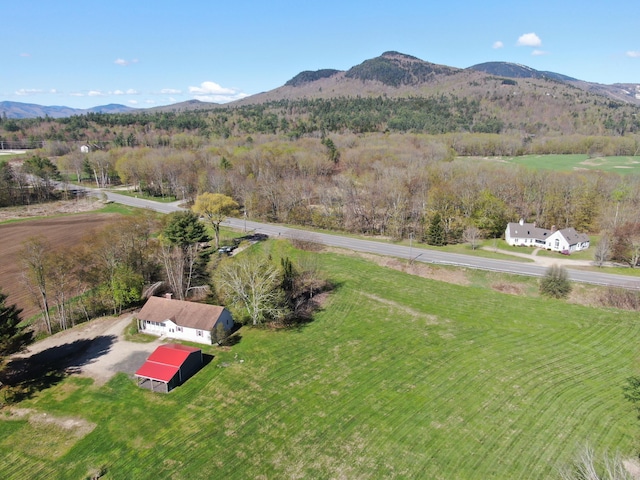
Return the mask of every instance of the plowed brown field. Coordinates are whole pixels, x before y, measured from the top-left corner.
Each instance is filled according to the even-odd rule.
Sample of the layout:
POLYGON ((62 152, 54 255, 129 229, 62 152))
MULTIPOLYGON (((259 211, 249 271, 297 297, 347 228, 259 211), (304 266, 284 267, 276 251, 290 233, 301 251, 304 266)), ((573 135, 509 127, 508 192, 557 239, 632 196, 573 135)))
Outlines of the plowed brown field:
POLYGON ((59 245, 71 245, 79 243, 90 231, 106 224, 114 218, 114 214, 103 214, 91 213, 68 216, 30 220, 0 225, 0 288, 8 297, 7 302, 23 309, 22 317, 26 319, 38 312, 38 308, 34 305, 29 293, 21 281, 21 267, 18 255, 24 241, 31 237, 41 235, 47 238, 54 248, 59 245))

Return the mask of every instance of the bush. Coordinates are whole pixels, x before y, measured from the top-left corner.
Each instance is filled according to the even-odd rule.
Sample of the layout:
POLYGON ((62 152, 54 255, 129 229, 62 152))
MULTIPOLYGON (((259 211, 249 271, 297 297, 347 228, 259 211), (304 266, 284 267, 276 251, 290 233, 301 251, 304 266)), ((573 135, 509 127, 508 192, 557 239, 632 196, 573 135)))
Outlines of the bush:
POLYGON ((555 298, 566 298, 570 293, 572 288, 569 280, 567 271, 563 267, 556 265, 552 265, 546 272, 540 283, 540 293, 543 295, 555 298))

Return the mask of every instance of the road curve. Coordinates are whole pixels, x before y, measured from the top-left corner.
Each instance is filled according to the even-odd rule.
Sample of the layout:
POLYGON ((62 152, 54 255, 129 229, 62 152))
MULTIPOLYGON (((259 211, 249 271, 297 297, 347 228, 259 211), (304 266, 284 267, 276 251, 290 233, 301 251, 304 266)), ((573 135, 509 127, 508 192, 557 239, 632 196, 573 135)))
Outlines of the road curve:
MULTIPOLYGON (((243 219, 229 218, 223 225, 250 232, 263 233, 272 237, 301 238, 325 245, 369 253, 402 258, 425 263, 447 265, 537 277, 544 275, 547 267, 529 263, 505 260, 492 259, 440 251, 354 238, 331 234, 311 232, 273 224, 260 223, 243 219)), ((570 280, 578 282, 640 290, 640 279, 635 277, 582 270, 566 267, 570 280)), ((181 210, 179 202, 163 203, 132 197, 110 192, 105 192, 109 201, 140 208, 147 208, 165 214, 181 210)), ((92 189, 86 189, 94 194, 100 195, 103 193, 92 189)))

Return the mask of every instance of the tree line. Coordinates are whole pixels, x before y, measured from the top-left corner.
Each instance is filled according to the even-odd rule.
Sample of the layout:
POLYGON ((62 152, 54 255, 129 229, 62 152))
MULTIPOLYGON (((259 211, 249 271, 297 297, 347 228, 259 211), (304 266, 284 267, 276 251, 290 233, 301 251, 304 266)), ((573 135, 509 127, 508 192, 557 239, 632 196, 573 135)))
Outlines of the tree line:
POLYGON ((154 213, 146 211, 123 217, 90 234, 79 245, 53 247, 45 237, 33 237, 24 242, 19 256, 23 271, 23 282, 41 313, 43 331, 49 334, 62 330, 104 314, 118 315, 126 308, 140 305, 145 291, 148 296, 168 291, 180 300, 193 299, 228 305, 238 322, 256 325, 273 321, 284 323, 303 321, 309 318, 312 297, 327 285, 319 279, 317 268, 310 268, 308 263, 293 262, 288 258, 280 264, 259 252, 233 259, 219 253, 219 225, 223 217, 235 211, 237 205, 231 198, 218 194, 206 194, 196 203, 198 214, 187 209, 160 218, 154 213), (212 246, 206 224, 200 220, 200 214, 206 214, 214 229, 216 241, 212 246))
MULTIPOLYGON (((55 164, 66 178, 89 182, 98 187, 122 184, 153 196, 174 198, 193 203, 198 194, 209 192, 226 195, 239 204, 248 218, 388 237, 398 240, 410 238, 437 245, 463 242, 477 228, 479 238, 499 238, 507 223, 521 218, 547 228, 573 227, 579 231, 593 233, 606 232, 611 239, 608 257, 633 259, 633 254, 619 253, 633 251, 640 191, 638 175, 622 175, 589 170, 570 172, 535 171, 516 166, 457 157, 453 146, 460 150, 466 141, 454 134, 441 136, 397 134, 352 135, 291 138, 263 135, 223 139, 190 149, 174 148, 124 147, 84 154, 78 151, 56 158, 55 164), (632 239, 621 243, 616 238, 632 239)), ((45 186, 51 160, 26 160, 22 167, 40 173, 45 186)), ((606 148, 606 138, 572 138, 566 141, 580 143, 596 151, 606 148)), ((629 150, 636 148, 637 138, 625 137, 629 150)), ((483 142, 494 138, 483 134, 483 142)))
POLYGON ((549 139, 562 144, 562 137, 572 135, 621 137, 636 134, 640 127, 639 109, 635 106, 614 102, 605 98, 553 84, 532 87, 532 91, 517 91, 517 87, 501 84, 494 79, 483 85, 461 88, 454 93, 398 97, 359 97, 312 98, 276 100, 259 104, 204 107, 198 110, 148 111, 129 113, 91 113, 64 118, 11 119, 0 123, 0 141, 81 142, 121 147, 177 145, 245 135, 268 134, 296 138, 326 134, 395 132, 433 134, 455 133, 480 134, 505 134, 520 138, 520 147, 527 151, 527 145, 522 145, 522 139, 531 137, 549 139))

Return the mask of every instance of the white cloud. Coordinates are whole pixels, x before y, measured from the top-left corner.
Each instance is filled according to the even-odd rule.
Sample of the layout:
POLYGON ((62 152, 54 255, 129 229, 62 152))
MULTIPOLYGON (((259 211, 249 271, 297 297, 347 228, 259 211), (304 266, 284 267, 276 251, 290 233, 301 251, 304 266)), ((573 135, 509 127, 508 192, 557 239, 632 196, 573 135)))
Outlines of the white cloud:
POLYGON ((92 97, 99 96, 104 96, 105 94, 103 92, 95 90, 90 90, 87 95, 92 97))
POLYGON ((40 89, 20 89, 14 92, 14 94, 18 96, 25 96, 34 95, 38 94, 45 93, 45 91, 40 89))
POLYGON ((517 46, 521 46, 540 47, 542 43, 541 39, 534 33, 527 33, 520 36, 516 44, 517 46))
POLYGON ((24 52, 25 53, 21 53, 20 56, 21 57, 31 57, 31 54, 24 52))
POLYGON ((134 99, 128 101, 128 103, 132 105, 137 105, 139 102, 136 100, 132 100, 134 99))
POLYGON ((500 49, 504 47, 504 45, 502 41, 495 41, 492 47, 494 49, 500 49))
POLYGON ((117 90, 108 93, 115 95, 137 95, 141 93, 134 89, 128 89, 125 91, 118 89, 117 90))
POLYGON ((208 81, 200 83, 200 87, 189 86, 189 92, 196 95, 232 95, 236 93, 236 91, 232 89, 223 87, 218 84, 214 82, 208 81))
POLYGON ((140 61, 137 59, 129 60, 121 59, 123 58, 119 58, 115 60, 114 63, 121 66, 126 66, 137 63, 140 61))
POLYGON ((249 96, 235 89, 223 87, 216 83, 210 81, 206 81, 201 83, 199 87, 190 86, 189 91, 194 97, 195 99, 206 102, 224 103, 240 99, 249 96))
POLYGON ((633 58, 640 58, 640 51, 627 51, 626 54, 626 56, 633 58))
POLYGON ((182 92, 181 90, 169 88, 163 88, 165 89, 161 89, 160 92, 162 94, 169 94, 167 95, 176 94, 181 94, 182 92))
POLYGON ((534 56, 539 56, 546 55, 549 53, 546 51, 535 49, 534 49, 531 54, 534 56))

